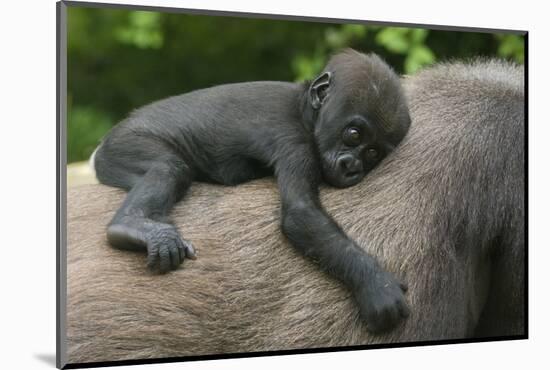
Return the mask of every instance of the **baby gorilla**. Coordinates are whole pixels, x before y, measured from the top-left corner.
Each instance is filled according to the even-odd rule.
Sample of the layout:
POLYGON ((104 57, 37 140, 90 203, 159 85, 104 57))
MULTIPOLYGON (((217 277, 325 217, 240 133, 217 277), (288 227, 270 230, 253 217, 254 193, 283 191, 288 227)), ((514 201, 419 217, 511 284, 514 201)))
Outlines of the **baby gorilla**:
POLYGON ((137 110, 113 128, 97 149, 93 158, 98 179, 105 184, 130 190, 128 195, 110 223, 107 232, 108 240, 114 247, 148 252, 148 267, 164 273, 179 266, 185 257, 195 258, 193 245, 179 236, 178 230, 165 219, 169 211, 184 194, 194 180, 233 185, 271 174, 276 176, 282 203, 282 232, 299 251, 318 262, 322 268, 341 280, 352 290, 370 330, 376 332, 391 328, 409 313, 403 294, 406 288, 380 266, 376 260, 349 238, 323 208, 319 199, 318 186, 323 179, 335 187, 347 187, 356 184, 402 140, 410 124, 409 114, 398 76, 376 55, 347 50, 332 57, 323 72, 313 82, 299 83, 273 82, 252 82, 223 85, 191 92, 156 102, 137 110))

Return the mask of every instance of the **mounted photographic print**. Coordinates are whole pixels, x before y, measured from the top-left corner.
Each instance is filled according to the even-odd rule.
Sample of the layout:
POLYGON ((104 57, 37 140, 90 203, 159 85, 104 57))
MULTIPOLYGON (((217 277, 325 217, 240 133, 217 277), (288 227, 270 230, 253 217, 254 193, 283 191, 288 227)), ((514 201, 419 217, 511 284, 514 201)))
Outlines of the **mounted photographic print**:
POLYGON ((165 362, 527 338, 526 172, 525 56, 527 33, 523 31, 471 29, 376 22, 61 1, 58 5, 58 368, 165 362))

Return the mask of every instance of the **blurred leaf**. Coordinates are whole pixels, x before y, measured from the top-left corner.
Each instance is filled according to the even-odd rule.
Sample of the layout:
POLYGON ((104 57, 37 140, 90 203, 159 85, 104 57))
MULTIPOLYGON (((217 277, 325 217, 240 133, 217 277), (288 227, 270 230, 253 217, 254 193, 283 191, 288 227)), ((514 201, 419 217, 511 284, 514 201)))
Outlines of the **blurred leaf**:
POLYGON ((404 62, 405 70, 406 74, 412 74, 421 68, 427 65, 432 64, 435 60, 435 56, 429 48, 424 45, 415 45, 410 51, 404 62))
POLYGON ((348 38, 353 37, 359 38, 364 37, 366 36, 367 32, 367 27, 363 25, 353 24, 345 24, 341 26, 341 29, 344 34, 348 35, 348 38))
POLYGON ((140 11, 135 11, 128 14, 128 24, 120 27, 115 30, 115 36, 118 41, 122 43, 130 44, 142 49, 150 48, 155 49, 162 47, 163 43, 163 36, 160 28, 161 24, 161 13, 140 11))
POLYGON ((517 35, 499 35, 496 37, 500 39, 500 44, 498 50, 498 54, 503 57, 515 59, 514 60, 519 63, 524 63, 524 37, 517 35))
POLYGON ((429 33, 429 31, 425 29, 421 29, 417 28, 411 30, 411 40, 414 44, 418 44, 424 42, 429 33))
POLYGON ((325 39, 328 45, 332 48, 341 48, 347 40, 346 39, 346 35, 340 30, 338 30, 334 28, 330 28, 326 30, 325 35, 325 39))
POLYGON ((292 67, 295 73, 297 82, 311 79, 315 77, 323 68, 325 63, 325 59, 322 54, 323 53, 317 52, 315 56, 310 56, 300 55, 294 58, 292 62, 292 67))
POLYGON ((389 27, 378 32, 376 37, 376 41, 390 51, 396 53, 403 53, 407 52, 409 45, 406 38, 406 29, 389 27))
POLYGON ((342 48, 348 45, 351 40, 364 37, 367 32, 366 26, 353 24, 349 24, 347 25, 342 25, 340 28, 332 27, 326 30, 325 35, 325 40, 328 47, 332 49, 337 49, 342 48))

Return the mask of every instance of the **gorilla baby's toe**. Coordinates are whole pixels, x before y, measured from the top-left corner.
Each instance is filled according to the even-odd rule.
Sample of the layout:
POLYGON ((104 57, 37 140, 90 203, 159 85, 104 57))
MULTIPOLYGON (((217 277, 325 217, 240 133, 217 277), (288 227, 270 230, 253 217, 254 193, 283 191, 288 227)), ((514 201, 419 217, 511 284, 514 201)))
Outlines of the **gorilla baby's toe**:
POLYGON ((182 239, 175 228, 173 226, 160 228, 150 235, 147 246, 148 252, 148 257, 147 266, 152 270, 161 273, 165 273, 171 270, 176 270, 186 257, 194 258, 195 253, 191 243, 182 239))

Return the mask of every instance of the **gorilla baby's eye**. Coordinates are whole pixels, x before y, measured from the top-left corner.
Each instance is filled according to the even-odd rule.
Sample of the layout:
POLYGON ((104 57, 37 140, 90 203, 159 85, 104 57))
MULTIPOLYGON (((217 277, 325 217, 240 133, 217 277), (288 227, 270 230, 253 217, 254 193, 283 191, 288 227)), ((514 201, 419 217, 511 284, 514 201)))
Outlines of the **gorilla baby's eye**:
POLYGON ((344 131, 343 136, 343 141, 346 145, 351 146, 356 146, 360 144, 361 142, 361 135, 359 129, 355 127, 349 127, 344 131))
POLYGON ((378 156, 378 151, 375 149, 374 149, 371 148, 366 151, 365 155, 368 160, 373 160, 377 158, 378 156))

